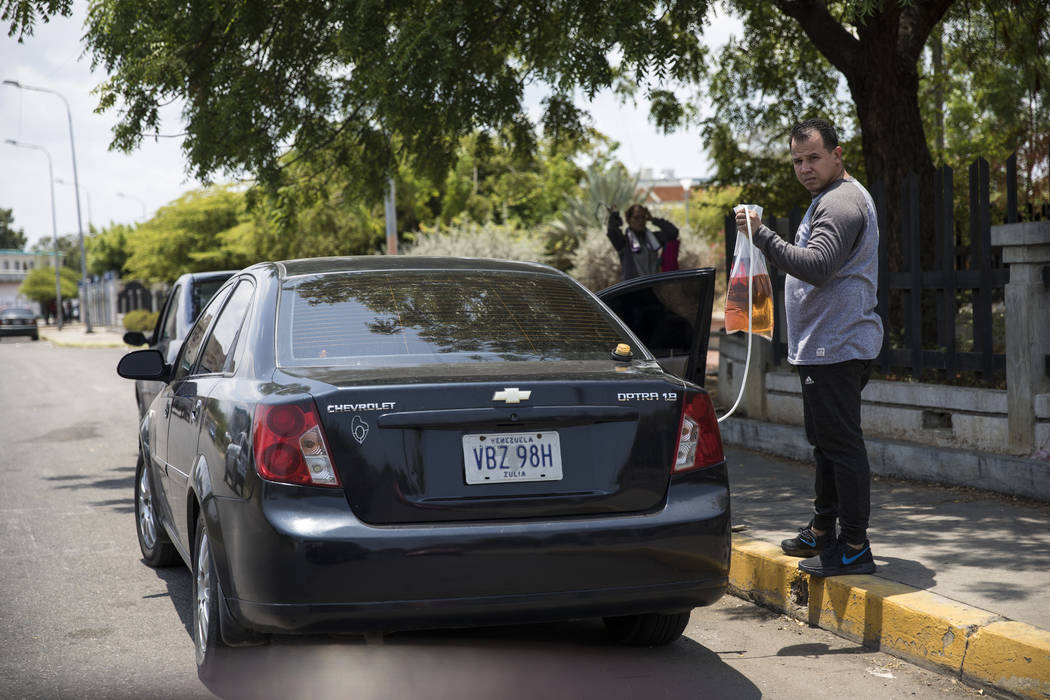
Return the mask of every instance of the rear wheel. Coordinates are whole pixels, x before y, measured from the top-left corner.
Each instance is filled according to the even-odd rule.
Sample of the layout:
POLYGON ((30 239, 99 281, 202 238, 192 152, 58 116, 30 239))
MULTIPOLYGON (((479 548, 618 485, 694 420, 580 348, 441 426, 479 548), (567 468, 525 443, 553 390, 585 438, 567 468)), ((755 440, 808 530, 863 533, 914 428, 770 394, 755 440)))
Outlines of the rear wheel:
POLYGON ((679 638, 687 626, 690 615, 689 611, 665 614, 653 613, 616 617, 606 617, 604 621, 608 634, 616 641, 623 644, 641 646, 660 646, 670 644, 679 638))
POLYGON ((153 494, 151 472, 146 467, 144 456, 140 451, 136 468, 135 487, 135 510, 138 539, 144 562, 151 567, 161 567, 172 566, 180 561, 179 556, 157 516, 153 494))
POLYGON ((218 585, 211 552, 210 541, 205 525, 203 515, 199 515, 196 524, 193 575, 193 629, 198 675, 202 680, 212 680, 216 678, 221 665, 221 657, 226 649, 220 630, 219 621, 220 617, 218 585))

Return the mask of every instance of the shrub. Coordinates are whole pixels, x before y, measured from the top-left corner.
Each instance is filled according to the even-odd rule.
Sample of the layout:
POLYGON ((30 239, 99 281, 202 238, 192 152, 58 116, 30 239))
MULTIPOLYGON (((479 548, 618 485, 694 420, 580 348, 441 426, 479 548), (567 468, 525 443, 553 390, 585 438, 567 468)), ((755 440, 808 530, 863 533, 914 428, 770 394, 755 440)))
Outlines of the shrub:
POLYGON ((481 225, 470 223, 455 223, 444 227, 440 230, 425 230, 415 235, 415 242, 404 251, 404 255, 425 256, 451 256, 493 258, 533 262, 545 262, 543 238, 534 231, 489 222, 481 225))
POLYGON ((125 314, 123 318, 123 324, 126 331, 138 331, 146 333, 152 331, 156 324, 159 313, 140 309, 131 311, 125 314))

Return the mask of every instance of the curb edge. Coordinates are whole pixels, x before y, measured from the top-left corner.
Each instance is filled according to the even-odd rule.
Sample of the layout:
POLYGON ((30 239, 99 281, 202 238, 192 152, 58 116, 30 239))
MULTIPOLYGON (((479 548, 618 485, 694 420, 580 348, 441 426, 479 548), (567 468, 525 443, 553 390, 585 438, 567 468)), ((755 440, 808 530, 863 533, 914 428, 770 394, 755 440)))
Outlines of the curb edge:
POLYGON ((1019 696, 1044 700, 1050 696, 1050 633, 932 593, 871 575, 847 576, 819 579, 797 569, 798 558, 784 555, 779 547, 733 533, 729 592, 807 623, 929 669, 948 674, 975 685, 988 687, 1019 696))

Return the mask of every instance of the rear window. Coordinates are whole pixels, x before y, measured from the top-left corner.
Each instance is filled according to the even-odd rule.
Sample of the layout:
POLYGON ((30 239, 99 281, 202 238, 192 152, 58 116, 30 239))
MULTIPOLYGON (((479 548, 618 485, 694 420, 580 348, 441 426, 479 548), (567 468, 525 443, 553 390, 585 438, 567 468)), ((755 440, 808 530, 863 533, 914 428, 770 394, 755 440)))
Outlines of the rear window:
POLYGON ((282 290, 278 326, 278 357, 282 366, 335 365, 370 367, 465 362, 486 362, 564 359, 571 360, 607 359, 617 343, 630 341, 622 329, 596 301, 570 280, 552 275, 509 272, 408 271, 395 273, 338 273, 289 279, 282 290))

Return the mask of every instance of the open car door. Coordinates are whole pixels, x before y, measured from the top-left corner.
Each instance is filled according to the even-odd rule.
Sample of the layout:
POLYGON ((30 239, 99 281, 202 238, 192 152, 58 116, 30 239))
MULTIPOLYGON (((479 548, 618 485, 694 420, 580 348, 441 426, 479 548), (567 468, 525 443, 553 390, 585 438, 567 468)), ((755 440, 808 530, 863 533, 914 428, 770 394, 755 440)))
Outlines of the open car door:
POLYGON ((625 281, 597 292, 597 296, 613 310, 642 341, 666 371, 703 386, 714 296, 715 268, 701 268, 648 275, 625 281))

